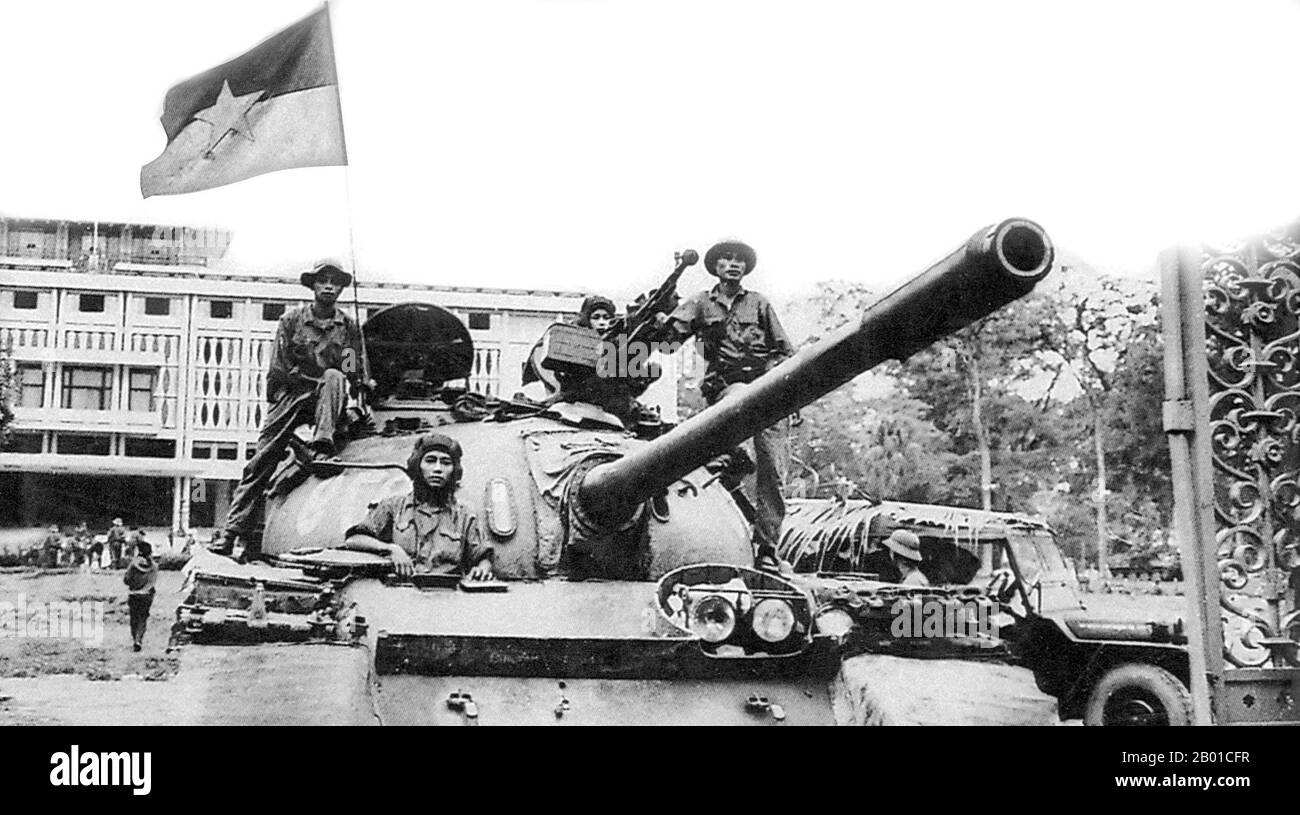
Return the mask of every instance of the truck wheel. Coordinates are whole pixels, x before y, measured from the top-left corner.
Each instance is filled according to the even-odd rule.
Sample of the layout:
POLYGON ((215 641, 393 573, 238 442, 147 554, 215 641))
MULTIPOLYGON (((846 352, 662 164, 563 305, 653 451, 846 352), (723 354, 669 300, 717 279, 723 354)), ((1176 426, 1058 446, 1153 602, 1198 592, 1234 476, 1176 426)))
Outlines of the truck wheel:
POLYGON ((1186 726, 1191 724, 1192 712, 1192 699, 1189 691, 1177 678, 1164 669, 1153 665, 1133 663, 1117 666, 1103 675, 1094 688, 1087 703, 1084 719, 1086 726, 1186 726))

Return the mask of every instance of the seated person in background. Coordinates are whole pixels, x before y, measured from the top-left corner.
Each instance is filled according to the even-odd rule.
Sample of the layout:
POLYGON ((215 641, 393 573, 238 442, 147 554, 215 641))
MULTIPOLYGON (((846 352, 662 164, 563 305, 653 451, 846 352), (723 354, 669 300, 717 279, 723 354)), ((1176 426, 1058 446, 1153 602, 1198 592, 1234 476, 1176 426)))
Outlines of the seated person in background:
POLYGON ((920 550, 920 541, 917 535, 909 531, 897 529, 884 541, 884 545, 891 550, 891 558, 900 575, 899 584, 906 586, 928 587, 931 583, 919 567, 923 559, 920 550))
POLYGON ((398 575, 407 576, 416 573, 462 574, 473 580, 493 579, 493 548, 483 540, 475 515, 454 497, 463 471, 461 466, 462 450, 456 441, 442 434, 433 433, 418 438, 405 467, 413 488, 409 494, 385 498, 372 507, 365 520, 347 529, 345 548, 390 555, 398 575))

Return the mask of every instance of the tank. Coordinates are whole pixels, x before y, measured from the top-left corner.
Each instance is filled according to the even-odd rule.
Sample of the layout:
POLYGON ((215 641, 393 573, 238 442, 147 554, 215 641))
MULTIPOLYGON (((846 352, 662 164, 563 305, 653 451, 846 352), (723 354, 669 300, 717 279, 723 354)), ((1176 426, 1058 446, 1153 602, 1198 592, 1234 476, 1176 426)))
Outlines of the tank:
POLYGON ((1117 578, 1145 581, 1182 581, 1182 571, 1180 554, 1176 546, 1165 543, 1157 545, 1131 544, 1127 550, 1108 556, 1107 563, 1111 575, 1117 578))
POLYGON ((761 378, 665 433, 632 427, 601 407, 560 395, 544 404, 490 400, 452 385, 469 374, 471 338, 453 315, 431 304, 401 304, 378 313, 364 326, 371 372, 378 383, 371 433, 346 443, 335 462, 313 468, 287 462, 266 503, 262 550, 284 566, 331 579, 336 602, 364 613, 377 680, 378 716, 419 723, 639 722, 828 723, 838 720, 830 687, 843 655, 844 631, 822 630, 817 618, 838 584, 757 570, 746 505, 733 494, 740 480, 731 451, 747 438, 886 360, 900 360, 1028 293, 1053 265, 1053 247, 1045 232, 1031 221, 1014 218, 986 228, 825 340, 802 349, 761 378), (485 537, 495 545, 498 586, 476 587, 444 581, 391 586, 380 557, 339 551, 345 532, 375 501, 411 490, 402 469, 416 436, 434 429, 456 439, 465 451, 459 499, 477 514, 485 537))

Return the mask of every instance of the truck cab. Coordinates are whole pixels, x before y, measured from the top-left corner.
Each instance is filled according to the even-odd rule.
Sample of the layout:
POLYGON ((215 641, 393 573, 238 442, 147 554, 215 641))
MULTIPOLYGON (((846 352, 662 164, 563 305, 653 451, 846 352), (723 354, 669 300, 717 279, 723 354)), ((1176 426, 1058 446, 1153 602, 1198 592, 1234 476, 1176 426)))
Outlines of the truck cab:
POLYGON ((888 583, 896 578, 882 542, 894 529, 906 529, 920 537, 924 572, 933 586, 966 586, 983 589, 998 605, 997 635, 1006 642, 1013 659, 1033 671, 1039 689, 1057 698, 1061 719, 1082 719, 1089 725, 1179 725, 1191 723, 1187 640, 1180 620, 1165 621, 1129 616, 1107 618, 1090 612, 1050 526, 1030 516, 933 505, 867 501, 792 500, 778 551, 800 573, 851 574, 888 583))

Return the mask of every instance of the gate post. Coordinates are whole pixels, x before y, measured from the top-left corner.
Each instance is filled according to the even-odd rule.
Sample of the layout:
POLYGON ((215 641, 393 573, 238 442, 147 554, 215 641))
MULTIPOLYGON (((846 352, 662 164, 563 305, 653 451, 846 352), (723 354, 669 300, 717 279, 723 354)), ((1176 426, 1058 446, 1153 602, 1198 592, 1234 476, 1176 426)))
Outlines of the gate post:
POLYGON ((1186 619, 1194 725, 1214 725, 1223 686, 1223 646, 1219 607, 1219 573, 1217 565, 1210 430, 1208 372, 1204 318, 1204 302, 1198 257, 1185 246, 1161 253, 1165 399, 1163 407, 1163 423, 1170 449, 1174 505, 1174 525, 1182 560, 1188 606, 1186 619))

